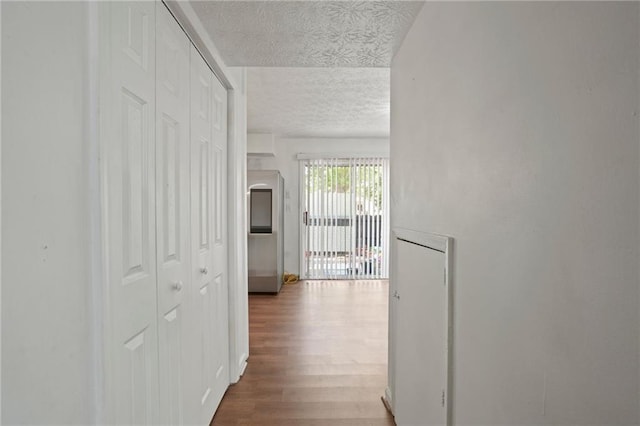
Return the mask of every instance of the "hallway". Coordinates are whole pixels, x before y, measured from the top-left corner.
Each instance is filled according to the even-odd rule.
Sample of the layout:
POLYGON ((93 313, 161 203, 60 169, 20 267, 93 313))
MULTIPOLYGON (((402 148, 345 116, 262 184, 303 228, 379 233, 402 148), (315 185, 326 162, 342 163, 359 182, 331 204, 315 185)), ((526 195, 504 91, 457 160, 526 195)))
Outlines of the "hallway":
POLYGON ((239 383, 229 388, 211 425, 333 425, 365 426, 394 425, 392 417, 388 415, 380 399, 386 386, 387 366, 387 309, 388 281, 305 281, 283 287, 279 295, 249 295, 250 332, 250 353, 247 370, 239 383))

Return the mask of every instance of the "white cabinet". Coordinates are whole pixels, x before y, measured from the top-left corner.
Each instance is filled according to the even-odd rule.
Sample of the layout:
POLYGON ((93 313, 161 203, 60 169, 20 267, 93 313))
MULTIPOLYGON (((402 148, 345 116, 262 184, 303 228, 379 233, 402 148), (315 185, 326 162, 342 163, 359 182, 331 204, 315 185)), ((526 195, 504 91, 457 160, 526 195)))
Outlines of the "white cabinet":
POLYGON ((120 424, 208 424, 229 384, 229 354, 226 224, 226 124, 227 92, 200 56, 164 5, 159 2, 111 2, 100 7, 101 36, 100 117, 102 163, 101 176, 105 193, 102 203, 106 278, 104 334, 105 422, 120 424))

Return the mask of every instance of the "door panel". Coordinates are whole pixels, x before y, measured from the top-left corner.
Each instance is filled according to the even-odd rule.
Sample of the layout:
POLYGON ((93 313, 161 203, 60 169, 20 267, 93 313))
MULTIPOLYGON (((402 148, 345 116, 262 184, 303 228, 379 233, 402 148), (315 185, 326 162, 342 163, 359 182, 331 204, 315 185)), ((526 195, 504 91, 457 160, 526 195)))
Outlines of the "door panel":
POLYGON ((213 143, 213 169, 212 173, 213 199, 213 214, 212 218, 213 232, 212 248, 213 254, 213 279, 211 291, 213 314, 211 318, 213 335, 215 347, 212 367, 213 398, 215 406, 219 404, 229 384, 229 340, 228 317, 227 244, 227 206, 226 202, 227 198, 227 94, 226 90, 217 78, 213 75, 212 79, 213 99, 212 103, 213 109, 212 137, 213 143))
POLYGON ((122 142, 122 160, 124 172, 122 178, 122 220, 124 245, 123 249, 124 284, 136 283, 142 275, 148 275, 149 269, 149 254, 151 247, 147 243, 150 218, 149 211, 150 205, 144 194, 148 187, 145 174, 147 157, 149 156, 149 137, 147 133, 149 122, 149 105, 142 99, 124 89, 122 95, 122 105, 123 109, 122 122, 123 135, 122 142))
MULTIPOLYGON (((225 212, 226 206, 224 202, 225 193, 223 185, 225 184, 226 171, 224 165, 226 161, 225 154, 223 146, 219 140, 214 140, 214 146, 213 161, 214 165, 213 169, 214 177, 213 181, 214 183, 214 237, 214 249, 224 246, 223 225, 225 217, 225 212)), ((214 138, 219 139, 217 134, 214 131, 214 138)))
POLYGON ((106 111, 102 124, 104 140, 105 164, 103 171, 108 202, 105 216, 106 228, 109 287, 109 313, 112 327, 109 332, 106 349, 110 353, 106 361, 112 373, 107 378, 107 388, 110 411, 113 415, 112 422, 119 424, 155 424, 158 420, 158 362, 157 339, 155 235, 155 163, 154 152, 155 130, 155 3, 118 3, 104 5, 108 25, 108 41, 110 62, 106 65, 109 75, 105 89, 106 111))
POLYGON ((191 196, 192 208, 193 256, 192 274, 194 281, 200 288, 209 282, 209 272, 212 268, 212 256, 210 243, 212 239, 210 222, 212 213, 211 208, 212 138, 212 130, 211 111, 210 107, 212 92, 211 86, 212 78, 211 72, 195 49, 191 46, 191 105, 193 113, 191 115, 191 162, 193 166, 191 170, 191 196))
POLYGON ((212 86, 213 74, 193 46, 191 52, 191 162, 193 166, 191 170, 192 240, 192 264, 191 271, 193 284, 198 290, 194 295, 195 318, 197 318, 198 324, 194 334, 194 344, 193 348, 196 361, 194 368, 198 373, 198 386, 196 398, 198 403, 196 422, 201 423, 209 423, 217 405, 213 398, 213 384, 210 373, 214 362, 212 320, 214 306, 212 302, 210 289, 214 268, 212 245, 213 237, 213 228, 211 224, 213 220, 213 186, 212 182, 213 170, 213 143, 212 86))
POLYGON ((212 386, 212 373, 214 362, 214 343, 213 323, 212 318, 214 311, 214 307, 212 301, 212 294, 210 291, 210 283, 208 282, 199 291, 199 298, 200 328, 201 332, 200 341, 201 368, 200 375, 200 401, 203 408, 203 421, 206 421, 206 417, 210 407, 212 406, 211 402, 212 386))
POLYGON ((189 114, 189 40, 163 4, 157 3, 157 21, 156 32, 157 42, 156 121, 157 131, 156 154, 156 178, 157 256, 159 348, 160 410, 161 422, 167 424, 180 424, 184 422, 185 409, 188 405, 185 392, 190 385, 189 366, 189 341, 186 337, 189 320, 186 316, 190 312, 189 295, 192 290, 191 285, 189 240, 189 193, 190 189, 189 114))
POLYGON ((421 425, 446 425, 445 393, 447 386, 447 323, 446 319, 447 289, 445 285, 445 254, 441 252, 409 242, 398 240, 394 267, 395 277, 399 299, 394 299, 396 306, 395 392, 394 399, 395 419, 398 426, 421 425))
POLYGON ((226 118, 226 91, 194 48, 191 48, 191 161, 193 166, 191 173, 192 230, 192 277, 194 285, 199 289, 195 295, 196 317, 200 320, 201 333, 196 339, 195 349, 199 355, 200 386, 198 399, 200 404, 200 422, 206 423, 210 421, 229 383, 228 362, 228 293, 226 277, 227 250, 226 241, 226 154, 227 147, 226 118))
POLYGON ((200 152, 199 157, 198 183, 199 195, 198 203, 199 205, 198 213, 200 246, 200 250, 207 253, 209 252, 211 210, 210 197, 211 192, 210 187, 211 156, 210 151, 211 143, 209 138, 202 137, 198 142, 200 152))
POLYGON ((149 348, 147 331, 143 330, 124 343, 124 351, 126 355, 117 373, 122 383, 128 383, 127 387, 121 390, 129 398, 123 398, 119 400, 118 413, 118 424, 125 424, 131 422, 134 424, 150 424, 149 419, 153 417, 151 401, 153 397, 149 394, 149 376, 154 375, 155 372, 149 362, 148 352, 156 348, 149 348))
POLYGON ((185 325, 183 303, 162 316, 160 320, 160 372, 161 423, 175 425, 184 424, 185 410, 185 391, 190 382, 184 380, 189 371, 185 366, 185 348, 184 329, 185 325))

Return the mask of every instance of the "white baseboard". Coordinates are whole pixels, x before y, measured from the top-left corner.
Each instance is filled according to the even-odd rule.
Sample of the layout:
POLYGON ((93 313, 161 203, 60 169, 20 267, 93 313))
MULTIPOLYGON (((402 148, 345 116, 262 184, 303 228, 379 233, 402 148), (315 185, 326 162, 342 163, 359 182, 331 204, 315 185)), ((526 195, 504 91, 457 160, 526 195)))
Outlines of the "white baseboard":
POLYGON ((239 370, 239 376, 241 377, 243 376, 247 366, 247 360, 248 358, 244 352, 240 358, 238 372, 239 370))
POLYGON ((391 391, 389 387, 386 387, 383 399, 383 401, 386 407, 390 412, 394 416, 393 400, 391 391))

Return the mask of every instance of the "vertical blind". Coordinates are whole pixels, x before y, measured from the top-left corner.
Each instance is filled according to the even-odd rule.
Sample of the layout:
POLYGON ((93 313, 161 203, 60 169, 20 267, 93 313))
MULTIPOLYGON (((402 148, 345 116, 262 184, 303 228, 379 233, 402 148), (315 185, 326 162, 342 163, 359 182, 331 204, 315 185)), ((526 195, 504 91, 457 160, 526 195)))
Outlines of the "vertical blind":
POLYGON ((303 213, 302 252, 303 277, 310 279, 371 279, 388 278, 389 230, 389 198, 388 193, 389 183, 388 158, 324 158, 301 160, 302 203, 303 213))

